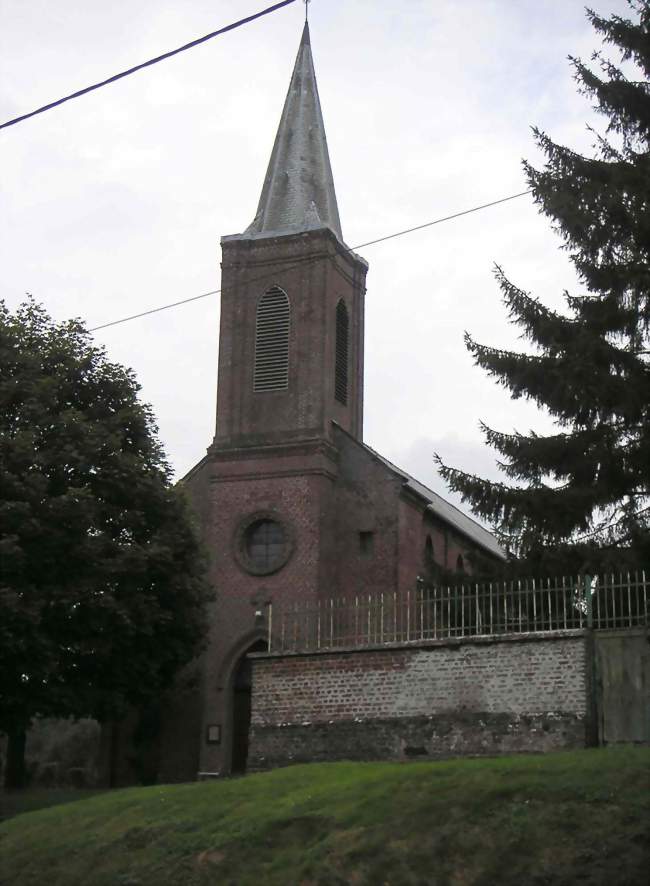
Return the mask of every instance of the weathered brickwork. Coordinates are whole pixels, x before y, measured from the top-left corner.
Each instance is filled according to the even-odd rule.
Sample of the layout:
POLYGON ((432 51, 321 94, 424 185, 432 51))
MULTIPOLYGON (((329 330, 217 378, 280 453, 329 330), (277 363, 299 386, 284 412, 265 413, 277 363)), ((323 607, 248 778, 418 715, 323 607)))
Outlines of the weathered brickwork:
MULTIPOLYGON (((240 234, 223 237, 216 435, 205 456, 182 481, 197 517, 216 596, 210 610, 207 642, 197 666, 198 680, 186 689, 179 686, 178 697, 163 702, 159 775, 166 780, 187 780, 203 774, 226 774, 245 765, 248 678, 243 676, 245 656, 266 637, 269 612, 330 599, 412 592, 424 568, 426 536, 431 535, 432 558, 440 568, 455 568, 456 547, 464 552, 475 547, 476 535, 463 538, 428 513, 429 499, 406 487, 408 478, 363 444, 364 315, 367 263, 341 245, 339 228, 310 223, 307 227, 240 234), (289 301, 286 386, 261 391, 254 385, 260 299, 275 286, 281 288, 289 301), (257 520, 279 525, 288 548, 276 569, 258 570, 247 558, 246 531, 257 520), (341 353, 347 353, 345 394, 336 391, 337 368, 341 353), (342 301, 349 321, 344 339, 337 332, 337 312, 342 301)), ((129 737, 123 729, 121 748, 129 748, 129 737)), ((314 144, 311 129, 304 144, 314 144)))
POLYGON ((435 756, 545 750, 583 745, 586 709, 585 646, 583 635, 553 637, 515 638, 493 642, 470 640, 457 645, 446 644, 301 656, 261 657, 254 660, 251 765, 257 768, 310 759, 404 759, 420 755, 435 756))
MULTIPOLYGON (((297 601, 298 588, 303 602, 313 599, 319 584, 320 554, 320 539, 324 536, 322 500, 331 482, 315 468, 313 473, 283 472, 277 458, 265 460, 259 456, 252 467, 244 457, 233 463, 243 472, 239 476, 228 473, 224 465, 215 460, 211 485, 213 499, 212 518, 205 536, 210 546, 214 584, 218 591, 211 618, 209 643, 203 657, 202 676, 204 700, 202 735, 210 723, 221 724, 224 743, 217 745, 202 744, 200 770, 210 772, 221 772, 229 761, 223 759, 231 728, 230 698, 232 675, 241 655, 264 634, 267 603, 287 605, 297 601), (236 556, 237 532, 242 520, 257 510, 271 513, 281 519, 291 537, 291 553, 285 567, 276 574, 260 576, 250 574, 243 569, 236 556), (249 467, 253 471, 254 479, 248 476, 249 467)), ((318 457, 304 452, 297 456, 303 464, 318 457)))
POLYGON ((474 545, 427 511, 428 502, 405 488, 405 478, 360 442, 363 408, 363 320, 366 264, 352 255, 338 253, 332 232, 322 231, 250 241, 226 238, 223 244, 223 278, 216 436, 204 459, 192 470, 183 483, 195 511, 210 564, 210 578, 217 596, 210 610, 208 642, 198 664, 199 679, 183 697, 164 704, 159 772, 167 780, 188 780, 198 773, 227 774, 231 769, 236 731, 233 702, 234 678, 243 656, 265 636, 269 603, 275 611, 324 599, 410 592, 425 569, 426 536, 432 537, 433 558, 439 567, 454 568, 458 552, 467 553, 474 545), (253 377, 257 301, 263 292, 272 285, 282 286, 291 304, 288 389, 282 391, 254 392, 253 377), (254 574, 242 561, 238 536, 245 521, 260 513, 281 524, 290 540, 290 555, 282 567, 270 574, 254 574), (338 299, 345 299, 350 317, 350 365, 348 401, 344 406, 334 397, 335 320, 338 299), (217 726, 222 740, 210 743, 205 736, 217 726))
MULTIPOLYGON (((255 220, 244 233, 223 237, 216 434, 204 457, 181 481, 197 518, 215 593, 205 648, 190 670, 198 675, 189 685, 180 680, 175 697, 161 701, 160 778, 177 781, 244 770, 246 761, 249 692, 247 655, 267 637, 269 615, 294 606, 371 594, 406 594, 415 590, 419 576, 456 568, 457 555, 479 550, 500 559, 492 539, 480 527, 456 522, 426 490, 363 443, 364 322, 367 262, 343 245, 313 69, 306 30, 255 220), (281 317, 260 310, 260 299, 280 287, 289 303, 281 317), (260 373, 275 382, 256 386, 256 360, 260 373), (297 196, 305 203, 289 225, 297 196), (347 323, 336 321, 344 304, 347 323)), ((340 707, 340 724, 356 691, 361 668, 348 686, 345 673, 329 689, 329 707, 340 707)), ((108 753, 128 761, 132 739, 128 724, 115 731, 108 753)), ((391 683, 405 707, 398 717, 419 716, 417 704, 408 705, 406 684, 391 683)), ((378 690, 369 671, 367 691, 378 709, 363 715, 395 717, 394 710, 381 716, 378 690)), ((314 666, 301 659, 293 680, 308 680, 314 666)), ((323 678, 315 671, 317 695, 323 678)))
POLYGON ((336 421, 356 436, 361 436, 363 409, 363 328, 366 264, 353 254, 342 252, 334 234, 325 228, 318 231, 255 240, 226 238, 221 241, 223 250, 218 393, 218 418, 215 442, 218 447, 231 448, 319 436, 330 437, 331 420, 336 421), (257 304, 262 295, 270 286, 280 286, 286 293, 290 303, 289 382, 287 390, 261 393, 253 391, 252 374, 254 359, 257 304), (335 348, 335 318, 338 299, 345 300, 349 314, 349 384, 347 404, 343 405, 334 396, 333 356, 335 348))
POLYGON ((285 726, 252 726, 249 767, 252 772, 298 763, 350 760, 360 761, 385 760, 442 759, 459 756, 490 756, 514 753, 538 753, 584 746, 584 719, 578 715, 553 713, 533 715, 474 713, 460 711, 453 714, 431 715, 427 717, 385 718, 285 726))
POLYGON ((561 638, 488 642, 467 641, 458 645, 443 644, 417 648, 398 648, 312 655, 258 658, 254 667, 253 723, 299 723, 309 720, 336 720, 373 717, 413 716, 443 711, 468 710, 491 712, 509 711, 518 714, 543 711, 565 710, 585 714, 584 643, 582 636, 561 638))

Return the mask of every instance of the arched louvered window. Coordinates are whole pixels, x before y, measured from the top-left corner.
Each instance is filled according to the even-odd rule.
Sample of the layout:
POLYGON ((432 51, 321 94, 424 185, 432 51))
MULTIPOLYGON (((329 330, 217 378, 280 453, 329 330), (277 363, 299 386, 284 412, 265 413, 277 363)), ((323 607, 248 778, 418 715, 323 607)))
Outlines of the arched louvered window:
POLYGON ((289 357, 290 306, 287 294, 276 285, 265 292, 258 303, 256 321, 255 358, 254 371, 254 392, 260 392, 286 390, 288 386, 289 357))
POLYGON ((348 398, 348 372, 349 350, 349 317, 347 308, 344 300, 340 299, 336 308, 336 331, 335 354, 335 399, 346 406, 348 398))

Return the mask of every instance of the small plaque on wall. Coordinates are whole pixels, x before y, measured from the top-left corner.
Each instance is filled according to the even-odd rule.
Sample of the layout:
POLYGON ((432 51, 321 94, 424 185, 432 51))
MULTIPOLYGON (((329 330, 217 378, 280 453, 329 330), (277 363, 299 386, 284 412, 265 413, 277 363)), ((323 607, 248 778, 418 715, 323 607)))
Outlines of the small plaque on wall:
POLYGON ((221 724, 209 724, 206 729, 206 739, 207 743, 215 744, 219 744, 221 741, 221 724))

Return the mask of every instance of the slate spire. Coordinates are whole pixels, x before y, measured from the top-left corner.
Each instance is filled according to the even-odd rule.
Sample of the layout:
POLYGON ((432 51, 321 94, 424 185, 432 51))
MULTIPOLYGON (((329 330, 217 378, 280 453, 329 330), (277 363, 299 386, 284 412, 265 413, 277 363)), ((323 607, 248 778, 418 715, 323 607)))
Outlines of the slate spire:
POLYGON ((309 27, 306 21, 303 33, 255 218, 244 234, 253 236, 302 232, 328 226, 342 242, 342 235, 332 174, 310 43, 309 27))

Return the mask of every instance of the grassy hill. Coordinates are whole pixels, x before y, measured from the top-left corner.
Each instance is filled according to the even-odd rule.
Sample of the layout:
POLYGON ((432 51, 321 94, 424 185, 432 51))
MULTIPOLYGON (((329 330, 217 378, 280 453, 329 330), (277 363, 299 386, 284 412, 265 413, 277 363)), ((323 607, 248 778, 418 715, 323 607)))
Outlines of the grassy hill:
POLYGON ((403 886, 535 886, 540 884, 646 886, 650 845, 650 749, 630 748, 523 757, 408 764, 372 763, 299 766, 220 782, 127 789, 16 816, 0 824, 0 885, 82 886, 154 886, 213 884, 240 886, 343 886, 403 886))

